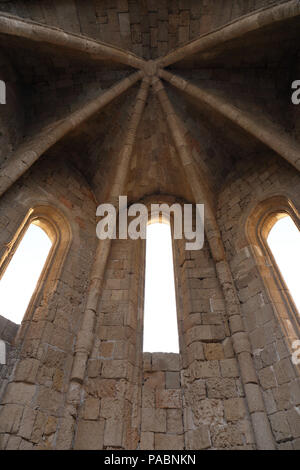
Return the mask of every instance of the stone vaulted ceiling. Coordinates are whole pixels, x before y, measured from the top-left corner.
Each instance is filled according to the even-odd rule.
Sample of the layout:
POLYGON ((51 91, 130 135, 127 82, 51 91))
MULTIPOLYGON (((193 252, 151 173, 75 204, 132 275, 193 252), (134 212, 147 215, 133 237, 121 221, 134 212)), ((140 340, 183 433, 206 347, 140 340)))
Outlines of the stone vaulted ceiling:
POLYGON ((174 130, 173 122, 181 128, 200 177, 214 199, 231 168, 239 160, 261 158, 264 153, 279 155, 300 170, 300 131, 295 124, 295 110, 290 101, 290 86, 299 71, 299 47, 300 3, 294 0, 280 2, 174 1, 87 1, 14 1, 0 2, 0 76, 7 84, 9 107, 1 111, 0 119, 7 120, 7 135, 2 136, 4 150, 0 155, 0 195, 40 158, 64 158, 84 174, 99 201, 109 192, 109 177, 117 166, 120 152, 129 133, 128 124, 136 103, 141 80, 146 80, 150 85, 146 103, 134 140, 133 155, 127 189, 130 199, 139 199, 151 193, 169 193, 191 201, 192 193, 177 155, 181 145, 174 130), (168 100, 168 111, 162 104, 164 91, 168 100))

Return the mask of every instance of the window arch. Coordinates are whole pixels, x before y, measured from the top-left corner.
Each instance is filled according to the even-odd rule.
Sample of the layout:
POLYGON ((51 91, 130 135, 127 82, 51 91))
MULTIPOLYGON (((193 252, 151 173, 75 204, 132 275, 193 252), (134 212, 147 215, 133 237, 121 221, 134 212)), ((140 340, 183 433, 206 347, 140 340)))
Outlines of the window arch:
POLYGON ((300 265, 300 232, 289 214, 285 212, 280 212, 276 214, 276 220, 270 230, 267 237, 267 242, 273 257, 290 294, 295 304, 299 315, 300 309, 299 273, 300 265))
POLYGON ((145 291, 144 310, 144 333, 143 348, 144 352, 168 352, 179 353, 179 341, 177 315, 174 272, 171 227, 169 221, 162 217, 157 220, 153 220, 149 222, 147 228, 146 251, 145 291))
MULTIPOLYGON (((50 288, 54 286, 57 281, 66 255, 71 241, 71 229, 63 214, 58 210, 50 206, 41 205, 30 209, 14 235, 10 242, 6 244, 4 253, 0 260, 0 290, 2 281, 7 282, 7 276, 11 276, 11 268, 18 257, 24 243, 30 246, 33 232, 43 237, 43 242, 48 251, 44 256, 42 262, 36 272, 34 287, 27 298, 27 306, 23 320, 22 325, 31 319, 35 307, 50 288)), ((14 290, 16 296, 23 287, 17 284, 14 290)), ((21 327, 18 334, 18 338, 24 335, 21 327)), ((30 249, 27 255, 30 256, 30 249)), ((33 252, 31 245, 31 254, 33 252)))
POLYGON ((285 270, 278 256, 278 249, 276 249, 276 237, 274 243, 274 230, 278 223, 286 219, 294 230, 300 230, 300 217, 297 210, 290 200, 282 196, 275 196, 260 203, 252 212, 247 222, 246 227, 247 236, 258 267, 269 296, 285 334, 291 343, 299 337, 300 329, 300 319, 299 312, 292 294, 286 281, 285 270))
POLYGON ((51 240, 43 229, 33 220, 27 228, 2 276, 0 280, 0 314, 17 324, 20 324, 27 308, 34 291, 37 285, 52 245, 51 240))

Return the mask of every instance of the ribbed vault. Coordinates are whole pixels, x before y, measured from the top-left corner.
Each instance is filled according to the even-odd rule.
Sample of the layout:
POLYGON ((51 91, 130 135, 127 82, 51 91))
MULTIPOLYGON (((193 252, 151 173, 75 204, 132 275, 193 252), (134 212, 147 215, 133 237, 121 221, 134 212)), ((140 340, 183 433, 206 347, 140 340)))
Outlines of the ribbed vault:
MULTIPOLYGON (((300 170, 300 157, 299 130, 295 127, 294 110, 290 102, 291 69, 297 71, 296 59, 299 49, 296 40, 300 15, 299 2, 292 0, 272 4, 268 7, 251 12, 195 39, 154 60, 145 60, 134 53, 111 44, 100 42, 98 37, 86 36, 69 25, 67 30, 11 15, 14 9, 0 15, 0 43, 5 63, 15 71, 15 85, 19 97, 21 137, 12 143, 11 151, 2 156, 0 187, 1 194, 8 188, 43 155, 47 158, 65 158, 84 174, 100 201, 108 195, 107 181, 116 166, 128 130, 127 125, 134 107, 140 80, 144 78, 152 85, 159 76, 174 108, 174 117, 184 129, 185 139, 197 170, 205 180, 209 192, 216 194, 231 167, 241 158, 261 158, 266 149, 279 155, 300 170)), ((176 143, 156 94, 150 91, 136 136, 127 191, 133 201, 153 192, 175 194, 188 199, 192 197, 190 187, 175 156, 176 143)), ((3 79, 7 77, 7 68, 3 67, 3 79)))
MULTIPOLYGON (((180 322, 190 345, 201 345, 201 349, 188 352, 192 357, 187 378, 220 377, 220 365, 205 351, 209 374, 202 368, 203 346, 231 339, 226 356, 212 356, 230 358, 223 377, 242 378, 251 427, 251 443, 259 449, 274 449, 275 443, 264 399, 252 350, 261 351, 260 342, 252 348, 243 319, 246 297, 252 316, 267 315, 266 324, 271 312, 258 309, 268 306, 256 275, 252 277, 251 247, 244 244, 244 236, 230 247, 231 232, 246 204, 257 199, 251 194, 260 186, 269 186, 273 170, 290 185, 300 168, 300 148, 299 107, 291 105, 291 82, 299 77, 299 42, 300 0, 271 1, 183 0, 104 1, 64 0, 18 1, 0 2, 0 78, 7 82, 7 106, 0 108, 0 123, 3 130, 0 158, 0 195, 7 206, 29 193, 17 191, 27 176, 32 176, 30 202, 52 185, 50 198, 67 208, 75 230, 73 253, 81 257, 70 256, 63 277, 56 282, 49 298, 40 302, 47 308, 54 298, 55 311, 66 314, 62 321, 79 323, 69 341, 72 354, 63 388, 63 410, 55 441, 45 441, 58 448, 77 448, 78 427, 88 369, 99 325, 109 343, 111 323, 101 323, 108 312, 112 313, 119 301, 124 316, 117 320, 122 325, 115 335, 127 346, 110 369, 110 361, 102 361, 104 353, 94 355, 96 368, 91 374, 95 378, 108 366, 106 378, 121 378, 125 361, 128 381, 113 421, 110 414, 105 416, 105 436, 110 435, 98 447, 136 449, 139 441, 140 418, 136 410, 139 370, 141 361, 139 332, 142 295, 138 284, 142 278, 141 245, 134 252, 126 241, 126 259, 122 240, 95 239, 95 210, 98 203, 118 203, 119 195, 128 195, 129 202, 164 197, 205 204, 205 249, 195 255, 178 244, 177 262, 183 270, 191 270, 197 288, 188 287, 180 302, 192 305, 180 322), (73 319, 74 306, 69 310, 59 305, 61 293, 67 306, 75 294, 80 300, 81 318, 73 319), (111 261, 118 263, 130 278, 105 278, 111 261), (241 184, 234 169, 250 162, 248 179, 241 184), (242 249, 236 253, 243 276, 237 276, 230 255, 237 247, 242 249), (109 310, 98 311, 107 286, 109 292, 109 310), (220 201, 228 182, 236 190, 225 192, 226 203, 220 217, 220 201), (261 162, 267 167, 263 174, 256 171, 261 162), (207 330, 207 311, 213 327, 207 330), (64 191, 56 194, 55 181, 64 191), (209 273, 200 277, 200 266, 209 273), (223 313, 226 318, 226 334, 223 330, 223 313), (242 185, 248 189, 241 200, 242 185), (213 291, 202 297, 202 289, 213 291), (139 302, 132 301, 133 290, 139 302), (75 176, 68 181, 68 172, 75 176)), ((42 310, 34 310, 33 342, 41 323, 46 347, 50 344, 42 310)), ((52 335, 58 335, 58 346, 65 330, 58 321, 52 335)), ((18 376, 6 389, 15 390, 18 404, 19 381, 18 376)), ((47 402, 53 390, 48 387, 40 402, 47 402)), ((32 354, 40 361, 40 347, 34 345, 32 354)), ((33 385, 27 384, 27 375, 24 380, 31 402, 33 385)), ((83 434, 90 440, 95 432, 88 428, 83 434)), ((203 435, 197 435, 197 442, 187 445, 196 449, 203 435)), ((3 217, 8 235, 14 230, 3 217)), ((5 406, 6 420, 10 423, 10 408, 5 406)), ((189 278, 185 273, 179 283, 185 284, 189 278)), ((228 432, 232 434, 230 410, 228 432)), ((238 390, 239 404, 241 385, 234 385, 238 390)), ((281 339, 274 327, 274 337, 281 339)))

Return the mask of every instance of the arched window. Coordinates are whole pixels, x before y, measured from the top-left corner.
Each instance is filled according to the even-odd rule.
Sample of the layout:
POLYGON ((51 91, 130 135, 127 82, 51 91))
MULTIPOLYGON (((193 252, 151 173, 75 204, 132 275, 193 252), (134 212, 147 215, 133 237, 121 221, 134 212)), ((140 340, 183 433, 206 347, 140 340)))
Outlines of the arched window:
POLYGON ((299 284, 300 262, 300 232, 290 216, 286 213, 277 213, 277 220, 274 224, 269 233, 267 239, 268 244, 271 250, 276 263, 299 312, 300 312, 300 293, 299 284))
POLYGON ((145 291, 144 316, 144 337, 143 348, 144 352, 170 352, 179 353, 178 331, 176 303, 171 232, 170 223, 161 223, 150 223, 147 227, 146 254, 145 291))
POLYGON ((2 255, 0 261, 0 315, 8 318, 15 323, 21 323, 15 342, 21 342, 27 330, 27 325, 32 319, 36 309, 53 292, 61 274, 65 259, 72 241, 72 233, 70 224, 62 212, 54 207, 46 205, 40 205, 30 209, 14 235, 2 248, 2 255))
POLYGON ((44 230, 38 226, 37 221, 33 221, 27 228, 2 276, 0 280, 0 314, 15 323, 20 324, 26 311, 33 293, 36 287, 52 245, 52 242, 44 230))
POLYGON ((289 340, 288 344, 292 345, 293 341, 299 338, 300 330, 299 299, 299 287, 300 237, 300 217, 297 210, 290 200, 281 196, 275 196, 258 204, 248 218, 246 225, 246 231, 250 248, 256 260, 257 266, 265 285, 268 296, 283 330, 285 337, 289 340))

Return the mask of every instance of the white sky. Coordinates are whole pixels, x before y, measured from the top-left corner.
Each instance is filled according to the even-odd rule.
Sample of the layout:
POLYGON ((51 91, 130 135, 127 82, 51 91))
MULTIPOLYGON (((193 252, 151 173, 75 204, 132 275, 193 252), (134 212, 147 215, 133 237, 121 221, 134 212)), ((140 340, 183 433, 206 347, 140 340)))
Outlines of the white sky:
POLYGON ((144 344, 143 348, 144 352, 179 352, 177 317, 174 278, 172 247, 171 233, 169 224, 154 223, 147 226, 146 255, 145 292, 144 325, 144 344))
POLYGON ((15 323, 20 324, 25 313, 51 247, 51 241, 44 231, 38 226, 31 224, 28 228, 5 272, 0 282, 0 315, 7 318, 15 323))
POLYGON ((270 232, 267 240, 279 268, 296 305, 299 312, 300 312, 300 287, 299 283, 300 275, 299 271, 300 267, 300 234, 298 229, 290 217, 286 216, 278 221, 272 228, 270 232))
MULTIPOLYGON (((178 335, 173 263, 170 225, 156 223, 147 226, 146 257, 146 270, 144 322, 144 352, 179 352, 178 335)), ((25 313, 51 247, 51 241, 43 230, 32 223, 25 234, 15 254, 0 281, 0 314, 14 322, 20 324, 25 313)), ((299 277, 300 255, 300 233, 291 218, 287 216, 279 220, 270 231, 268 242, 278 266, 300 313, 300 294, 299 277)))

